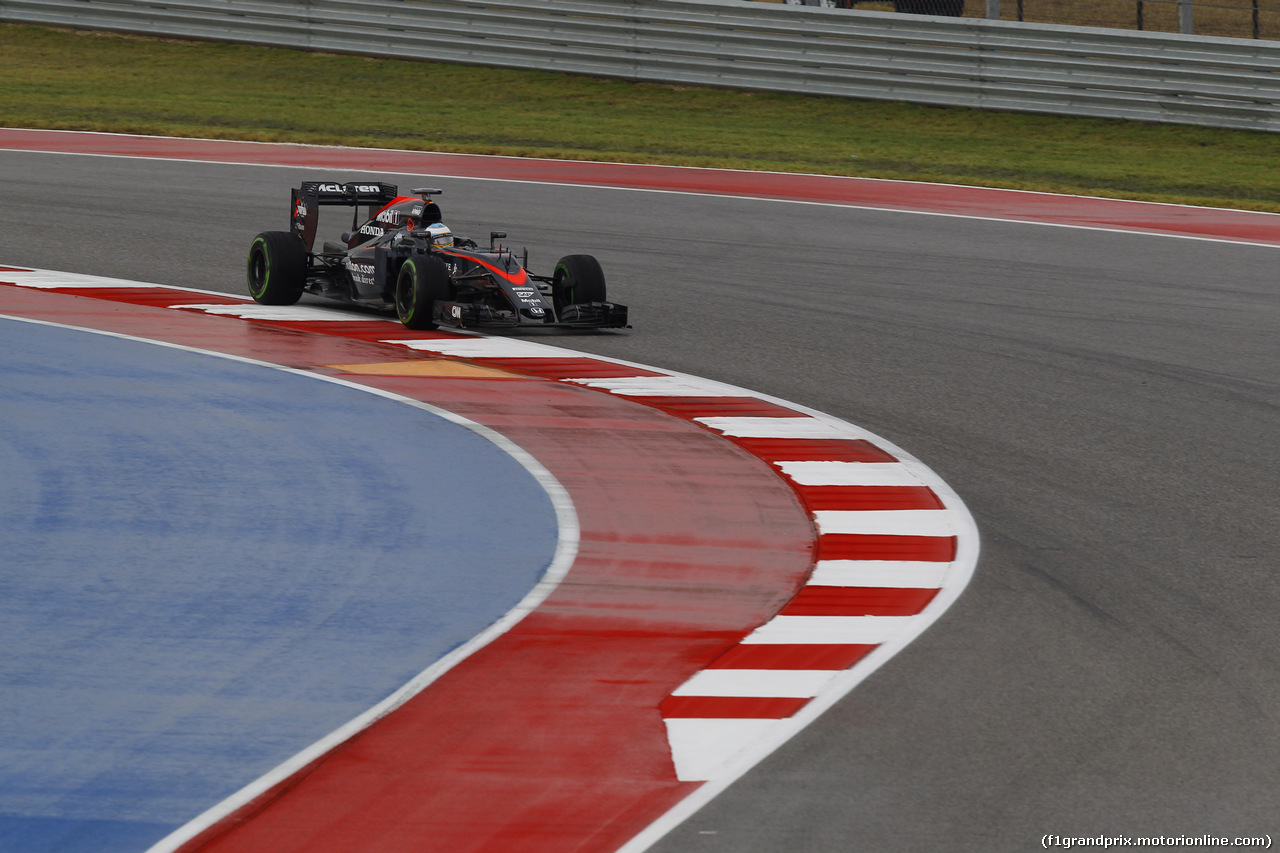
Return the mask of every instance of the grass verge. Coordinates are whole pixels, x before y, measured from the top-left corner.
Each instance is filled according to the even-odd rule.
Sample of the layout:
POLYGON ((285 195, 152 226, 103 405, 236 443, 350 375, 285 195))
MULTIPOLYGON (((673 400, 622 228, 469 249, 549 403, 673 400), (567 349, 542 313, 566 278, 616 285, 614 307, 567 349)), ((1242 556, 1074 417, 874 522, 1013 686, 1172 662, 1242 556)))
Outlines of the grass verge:
POLYGON ((189 42, 0 24, 0 126, 169 135, 832 174, 977 185, 1280 212, 1280 171, 1275 168, 1277 138, 1274 134, 1109 120, 1060 118, 816 97, 653 85, 560 74, 385 60, 213 43, 189 42))

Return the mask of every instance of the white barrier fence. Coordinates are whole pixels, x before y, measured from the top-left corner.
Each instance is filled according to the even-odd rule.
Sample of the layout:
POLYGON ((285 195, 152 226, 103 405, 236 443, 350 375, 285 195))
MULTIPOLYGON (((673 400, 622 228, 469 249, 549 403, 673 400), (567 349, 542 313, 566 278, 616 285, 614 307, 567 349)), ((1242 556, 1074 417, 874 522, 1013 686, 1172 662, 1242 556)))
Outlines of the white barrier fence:
POLYGON ((1269 42, 759 3, 746 0, 438 0, 0 0, 0 21, 98 29, 379 56, 414 58, 513 68, 549 70, 672 84, 702 85, 1064 115, 1117 118, 1271 131, 1280 130, 1280 44, 1269 42))

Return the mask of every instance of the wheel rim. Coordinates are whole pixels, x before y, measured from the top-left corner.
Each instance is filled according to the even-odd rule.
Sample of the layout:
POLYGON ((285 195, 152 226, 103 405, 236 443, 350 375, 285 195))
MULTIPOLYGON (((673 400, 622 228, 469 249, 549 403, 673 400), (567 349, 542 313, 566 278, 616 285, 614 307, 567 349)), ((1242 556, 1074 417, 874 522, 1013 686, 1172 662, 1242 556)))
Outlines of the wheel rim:
POLYGON ((255 250, 251 253, 250 262, 250 279, 252 290, 252 295, 256 297, 261 296, 265 290, 269 268, 265 254, 259 247, 255 245, 255 250))
POLYGON ((568 272, 563 265, 558 265, 553 273, 553 303, 557 314, 562 310, 564 306, 572 302, 572 289, 567 285, 568 279, 568 272))
POLYGON ((415 270, 410 267, 401 273, 398 283, 396 295, 397 312, 402 320, 406 320, 412 318, 415 301, 414 296, 414 290, 415 270))

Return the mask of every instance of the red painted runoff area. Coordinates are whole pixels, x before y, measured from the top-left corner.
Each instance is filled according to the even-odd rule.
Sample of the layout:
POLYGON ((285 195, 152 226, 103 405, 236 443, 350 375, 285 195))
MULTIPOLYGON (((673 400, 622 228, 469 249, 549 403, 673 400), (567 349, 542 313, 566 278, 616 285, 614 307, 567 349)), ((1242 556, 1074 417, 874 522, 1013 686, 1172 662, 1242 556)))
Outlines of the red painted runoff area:
POLYGON ((1280 245, 1280 216, 1267 213, 1149 203, 1008 190, 846 177, 485 156, 285 144, 268 144, 42 130, 0 129, 0 148, 8 149, 265 165, 277 165, 506 180, 762 198, 1178 235, 1280 245))

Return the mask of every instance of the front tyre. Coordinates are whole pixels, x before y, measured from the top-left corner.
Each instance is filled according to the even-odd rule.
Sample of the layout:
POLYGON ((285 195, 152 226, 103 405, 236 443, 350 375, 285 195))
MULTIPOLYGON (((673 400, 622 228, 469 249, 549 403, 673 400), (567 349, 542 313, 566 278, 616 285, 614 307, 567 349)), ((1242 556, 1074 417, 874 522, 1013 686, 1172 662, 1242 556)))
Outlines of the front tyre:
POLYGON ((247 265, 247 280, 249 293, 257 303, 270 305, 291 305, 299 300, 305 287, 307 270, 307 252, 302 240, 291 232, 262 232, 255 237, 249 251, 247 265))
POLYGON ((567 305, 580 303, 601 302, 607 301, 604 273, 597 259, 590 255, 581 254, 562 257, 556 266, 553 275, 553 300, 557 315, 567 305))
POLYGON ((440 259, 431 255, 415 255, 407 259, 401 267, 397 280, 395 299, 397 316, 406 328, 418 330, 429 330, 439 327, 433 318, 435 302, 447 300, 450 292, 448 271, 440 259))

